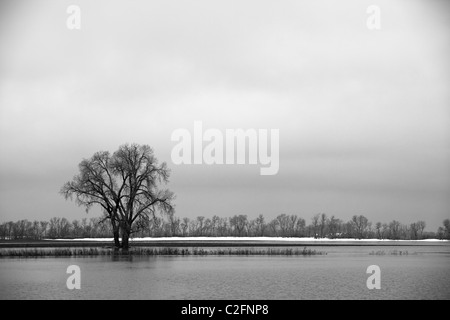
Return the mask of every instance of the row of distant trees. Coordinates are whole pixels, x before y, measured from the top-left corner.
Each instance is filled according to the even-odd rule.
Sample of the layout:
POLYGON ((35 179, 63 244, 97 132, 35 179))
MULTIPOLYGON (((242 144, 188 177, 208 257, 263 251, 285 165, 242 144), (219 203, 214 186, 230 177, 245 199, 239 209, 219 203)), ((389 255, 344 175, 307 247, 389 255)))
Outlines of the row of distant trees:
POLYGON ((308 223, 303 218, 296 215, 281 214, 268 222, 262 214, 253 220, 244 215, 236 215, 232 217, 223 217, 215 216, 208 218, 201 216, 194 219, 176 217, 174 205, 175 194, 164 186, 169 182, 170 171, 165 162, 159 164, 151 146, 135 144, 124 144, 111 154, 107 151, 96 152, 92 157, 83 159, 79 165, 79 172, 73 178, 62 186, 60 192, 65 198, 74 200, 77 205, 84 207, 87 211, 94 206, 102 209, 105 218, 69 222, 66 218, 54 218, 48 222, 29 222, 25 220, 5 223, 0 226, 0 237, 4 239, 23 238, 68 238, 113 236, 115 248, 129 249, 129 237, 194 236, 255 236, 286 237, 405 239, 449 238, 449 220, 444 220, 444 227, 440 227, 437 232, 425 232, 425 222, 419 221, 409 224, 403 224, 394 220, 388 223, 377 222, 373 224, 363 215, 355 215, 347 222, 333 216, 329 217, 324 213, 314 215, 308 223))
MULTIPOLYGON (((231 217, 224 217, 214 216, 210 219, 200 215, 194 219, 179 218, 172 213, 140 220, 136 224, 133 231, 134 237, 169 237, 174 236, 185 237, 242 236, 255 237, 260 236, 277 237, 349 238, 362 239, 374 238, 399 240, 397 239, 412 240, 433 238, 442 239, 450 239, 450 220, 446 219, 436 232, 425 231, 426 224, 423 220, 408 224, 403 224, 395 220, 388 223, 372 223, 363 215, 356 215, 346 222, 333 216, 329 217, 324 213, 314 215, 307 224, 304 218, 294 215, 281 214, 271 220, 266 220, 263 214, 254 219, 250 219, 245 215, 235 215, 231 217)), ((112 227, 106 218, 94 218, 70 221, 65 218, 54 217, 48 221, 33 221, 24 220, 5 222, 0 225, 0 239, 4 240, 13 239, 45 239, 68 238, 99 238, 110 237, 112 233, 112 227)))
POLYGON ((7 240, 29 239, 31 240, 68 238, 90 238, 111 237, 112 231, 109 223, 105 223, 103 219, 97 218, 84 218, 80 220, 74 220, 71 222, 65 218, 54 217, 47 221, 38 221, 20 220, 15 222, 11 221, 0 224, 0 239, 7 240))

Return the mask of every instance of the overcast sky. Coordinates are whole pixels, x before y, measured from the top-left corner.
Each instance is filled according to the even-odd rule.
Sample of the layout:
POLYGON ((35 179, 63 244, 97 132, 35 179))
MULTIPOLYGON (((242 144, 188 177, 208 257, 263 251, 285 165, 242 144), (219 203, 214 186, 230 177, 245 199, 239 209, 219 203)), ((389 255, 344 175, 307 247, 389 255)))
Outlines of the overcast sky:
MULTIPOLYGON (((262 212, 268 220, 281 213, 301 215, 309 222, 314 213, 324 212, 347 221, 354 214, 363 214, 373 221, 387 222, 395 219, 404 223, 425 220, 429 231, 435 231, 445 218, 450 218, 450 3, 445 1, 277 1, 10 1, 0 4, 0 221, 24 219, 46 220, 54 216, 66 217, 70 220, 86 217, 84 209, 58 195, 60 187, 75 175, 79 161, 101 150, 115 151, 122 143, 133 142, 151 145, 160 161, 166 161, 172 170, 169 188, 176 193, 176 215, 183 217, 246 214, 252 219, 262 212), (180 127, 192 131, 195 120, 202 121, 204 129, 280 129, 280 167, 277 176, 260 176, 259 165, 176 165, 171 162, 172 132, 180 127), (73 3, 81 8, 81 30, 68 30, 66 8, 73 3), (368 5, 377 4, 381 10, 381 30, 369 30, 366 25, 368 5)), ((99 215, 100 210, 93 210, 87 217, 99 215)))

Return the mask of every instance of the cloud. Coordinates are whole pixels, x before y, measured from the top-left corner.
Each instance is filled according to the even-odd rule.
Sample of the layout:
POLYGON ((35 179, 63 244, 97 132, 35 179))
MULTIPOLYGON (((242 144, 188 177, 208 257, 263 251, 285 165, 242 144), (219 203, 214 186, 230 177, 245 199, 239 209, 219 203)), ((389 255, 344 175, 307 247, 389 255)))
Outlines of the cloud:
POLYGON ((447 2, 426 3, 415 1, 396 3, 381 0, 382 29, 373 33, 366 28, 368 2, 354 1, 343 4, 288 1, 276 4, 271 1, 184 2, 164 2, 80 1, 82 28, 78 32, 65 27, 67 1, 51 5, 43 0, 26 4, 4 1, 0 22, 0 146, 5 157, 0 158, 1 219, 12 219, 29 216, 46 217, 62 212, 75 219, 81 210, 72 203, 64 202, 55 190, 75 173, 79 162, 99 150, 113 151, 124 142, 146 143, 153 146, 158 157, 174 169, 170 187, 178 194, 177 209, 180 215, 207 215, 217 212, 227 215, 243 212, 276 215, 280 210, 310 214, 318 210, 327 209, 348 216, 352 210, 361 210, 381 220, 390 219, 396 212, 411 220, 429 208, 431 225, 436 226, 448 213, 446 195, 450 191, 448 146, 450 117, 448 88, 450 83, 447 2), (179 128, 192 129, 195 120, 203 121, 205 128, 280 129, 280 171, 276 177, 260 177, 258 166, 176 166, 170 163, 171 132, 179 128), (9 198, 18 203, 25 193, 34 205, 9 206, 9 198), (53 203, 56 209, 49 211, 44 203, 53 203))

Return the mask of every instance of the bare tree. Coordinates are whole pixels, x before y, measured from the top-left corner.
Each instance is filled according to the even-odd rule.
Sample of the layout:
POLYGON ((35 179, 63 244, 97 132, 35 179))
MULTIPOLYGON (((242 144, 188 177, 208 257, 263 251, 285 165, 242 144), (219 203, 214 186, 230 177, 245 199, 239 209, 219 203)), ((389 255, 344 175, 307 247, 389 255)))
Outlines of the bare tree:
POLYGON ((265 222, 264 216, 261 214, 255 219, 256 225, 257 234, 258 236, 262 236, 264 235, 264 231, 266 227, 265 222))
POLYGON ((333 215, 328 221, 328 229, 329 237, 332 238, 336 238, 340 232, 340 226, 342 222, 342 221, 338 219, 333 215))
POLYGON ((47 236, 47 231, 49 222, 47 221, 41 221, 39 222, 40 224, 40 230, 41 238, 46 238, 47 236))
POLYGON ((268 226, 273 236, 278 236, 278 225, 279 223, 277 219, 274 219, 269 222, 268 226))
POLYGON ((411 223, 410 226, 410 230, 411 234, 410 236, 412 240, 417 240, 418 238, 419 227, 417 223, 411 223))
POLYGON ((170 172, 165 163, 159 164, 150 147, 146 145, 127 144, 121 146, 112 156, 107 152, 98 152, 90 159, 84 159, 79 166, 79 174, 74 177, 72 181, 68 182, 62 187, 61 192, 67 199, 75 196, 77 204, 85 207, 87 211, 94 205, 98 205, 103 208, 112 225, 114 239, 116 247, 129 248, 129 239, 132 233, 138 230, 132 227, 136 221, 144 216, 154 215, 157 210, 168 214, 174 210, 172 203, 174 197, 173 193, 166 189, 159 190, 158 184, 168 182, 170 172), (122 244, 119 240, 119 231, 122 237, 122 244))
POLYGON ((419 232, 419 236, 421 240, 423 237, 423 232, 426 226, 426 222, 421 220, 416 223, 418 227, 419 232))
POLYGON ((61 218, 55 217, 54 217, 50 219, 49 224, 49 230, 48 234, 50 238, 58 238, 60 237, 59 226, 59 222, 61 218))
POLYGON ((295 236, 297 236, 301 237, 305 235, 305 231, 306 221, 302 218, 298 218, 295 228, 295 236))
POLYGON ((161 231, 163 224, 163 219, 155 215, 149 219, 151 235, 151 236, 155 236, 157 237, 162 235, 162 229, 161 231))
POLYGON ((437 238, 441 240, 445 239, 445 228, 441 226, 439 226, 436 234, 437 238))
POLYGON ((327 217, 325 213, 322 213, 320 216, 320 237, 323 238, 324 238, 326 234, 325 235, 325 230, 327 222, 327 217))
POLYGON ((185 217, 182 220, 180 227, 181 226, 182 235, 185 236, 187 235, 189 224, 189 220, 190 222, 189 218, 185 217))
POLYGON ((377 222, 375 226, 376 229, 377 239, 383 239, 382 232, 382 224, 381 222, 377 222))
POLYGON ((230 225, 234 228, 237 233, 238 236, 242 236, 242 234, 247 226, 248 221, 247 220, 247 215, 236 215, 231 218, 230 219, 230 225))
POLYGON ((387 223, 383 223, 381 227, 381 233, 382 239, 388 238, 389 236, 390 228, 389 230, 389 225, 387 223))
POLYGON ((3 240, 8 240, 7 237, 7 232, 6 234, 7 226, 5 222, 3 222, 0 226, 0 239, 3 240))
POLYGON ((170 227, 170 230, 171 236, 177 236, 180 228, 180 220, 177 216, 176 218, 173 211, 167 214, 170 227))
POLYGON ((197 228, 196 233, 197 236, 203 236, 204 229, 204 225, 205 217, 203 216, 198 216, 196 220, 197 224, 196 225, 197 228))
POLYGON ((227 218, 220 218, 219 222, 219 226, 218 228, 220 237, 221 236, 228 235, 230 234, 228 229, 229 227, 229 219, 227 218))
POLYGON ((214 215, 211 220, 211 235, 213 236, 217 236, 218 232, 219 224, 220 222, 220 218, 216 215, 214 215))
POLYGON ((368 219, 364 216, 362 215, 358 216, 354 215, 351 221, 355 229, 356 235, 356 237, 360 239, 364 238, 365 233, 366 231, 370 226, 368 219))
POLYGON ((450 239, 450 219, 445 219, 443 222, 444 229, 443 227, 444 233, 444 238, 446 239, 450 239))
POLYGON ((390 238, 395 240, 400 238, 400 232, 401 224, 399 221, 393 220, 393 221, 389 223, 390 238))
POLYGON ((320 214, 317 214, 312 217, 312 229, 314 234, 314 238, 317 238, 319 235, 319 224, 320 214))
POLYGON ((257 233, 257 228, 256 219, 252 219, 254 220, 249 220, 247 223, 247 230, 248 236, 255 236, 257 233))
POLYGON ((298 222, 298 216, 296 215, 291 215, 289 216, 288 217, 288 235, 292 237, 293 236, 295 236, 296 230, 296 226, 298 222))
POLYGON ((281 235, 282 236, 284 237, 288 235, 287 234, 289 229, 289 216, 288 216, 285 214, 280 214, 282 215, 278 215, 276 218, 278 222, 278 226, 280 227, 281 235))

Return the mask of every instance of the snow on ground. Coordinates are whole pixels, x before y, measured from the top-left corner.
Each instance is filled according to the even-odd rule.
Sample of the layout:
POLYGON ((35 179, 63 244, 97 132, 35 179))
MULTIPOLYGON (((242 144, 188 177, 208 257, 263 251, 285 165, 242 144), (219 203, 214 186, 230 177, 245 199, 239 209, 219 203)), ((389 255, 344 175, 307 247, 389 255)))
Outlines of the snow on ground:
MULTIPOLYGON (((150 242, 155 241, 159 242, 166 241, 271 241, 290 242, 294 241, 299 242, 318 242, 325 241, 338 242, 342 241, 351 242, 374 242, 395 241, 399 242, 403 241, 432 242, 445 242, 449 240, 432 239, 414 240, 401 240, 379 239, 364 239, 342 238, 336 239, 320 238, 316 239, 307 237, 303 238, 289 237, 161 237, 157 238, 147 237, 142 238, 136 238, 130 239, 130 242, 134 242, 145 241, 150 242)), ((102 242, 113 241, 113 238, 82 238, 80 239, 54 239, 52 240, 65 241, 104 241, 102 242)))

